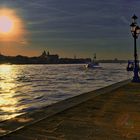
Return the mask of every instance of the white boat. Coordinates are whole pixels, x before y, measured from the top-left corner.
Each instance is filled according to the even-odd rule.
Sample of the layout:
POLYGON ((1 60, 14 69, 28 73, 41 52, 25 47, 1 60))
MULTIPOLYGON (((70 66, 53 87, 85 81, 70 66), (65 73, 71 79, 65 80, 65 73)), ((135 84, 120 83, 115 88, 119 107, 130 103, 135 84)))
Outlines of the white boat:
POLYGON ((97 69, 102 67, 98 65, 100 64, 96 61, 96 54, 94 54, 94 56, 93 60, 85 65, 86 68, 97 69))
POLYGON ((101 68, 101 65, 100 67, 98 63, 94 63, 92 62, 85 65, 86 68, 96 69, 101 68))

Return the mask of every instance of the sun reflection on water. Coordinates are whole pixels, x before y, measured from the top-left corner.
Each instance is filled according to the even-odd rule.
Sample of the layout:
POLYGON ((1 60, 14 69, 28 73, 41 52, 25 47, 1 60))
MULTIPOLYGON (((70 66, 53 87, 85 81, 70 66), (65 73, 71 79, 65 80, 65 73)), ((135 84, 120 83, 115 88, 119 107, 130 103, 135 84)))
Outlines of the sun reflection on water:
POLYGON ((4 65, 0 65, 0 74, 4 74, 9 73, 12 69, 11 65, 7 65, 3 64, 4 65))
POLYGON ((16 113, 18 109, 19 111, 19 108, 17 108, 18 99, 14 98, 15 91, 16 85, 13 77, 15 77, 17 73, 13 67, 12 65, 0 65, 0 95, 1 93, 0 100, 0 112, 2 112, 4 114, 3 117, 0 118, 0 120, 7 119, 9 119, 17 115, 17 113, 15 115, 15 111, 16 113))
POLYGON ((103 65, 104 68, 99 71, 94 71, 90 70, 88 71, 83 69, 83 65, 26 65, 10 65, 6 64, 4 65, 0 65, 0 121, 6 120, 14 117, 21 114, 31 112, 54 103, 76 95, 103 87, 108 85, 113 84, 114 81, 118 82, 121 80, 128 79, 126 72, 123 64, 120 68, 120 64, 107 64, 103 65), (117 68, 116 70, 113 68, 117 68), (84 89, 81 87, 85 87, 84 89))

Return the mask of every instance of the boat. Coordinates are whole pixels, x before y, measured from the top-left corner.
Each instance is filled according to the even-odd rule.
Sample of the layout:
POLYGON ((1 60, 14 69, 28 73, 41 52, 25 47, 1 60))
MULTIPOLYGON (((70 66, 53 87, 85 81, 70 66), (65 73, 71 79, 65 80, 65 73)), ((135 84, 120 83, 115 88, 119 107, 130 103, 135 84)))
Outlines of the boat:
POLYGON ((94 57, 92 61, 87 63, 85 66, 87 68, 96 69, 101 68, 101 67, 97 61, 96 60, 96 54, 94 54, 94 57))
POLYGON ((101 68, 101 65, 100 67, 98 63, 91 63, 93 62, 86 64, 85 67, 88 68, 93 68, 91 69, 96 68, 101 68))

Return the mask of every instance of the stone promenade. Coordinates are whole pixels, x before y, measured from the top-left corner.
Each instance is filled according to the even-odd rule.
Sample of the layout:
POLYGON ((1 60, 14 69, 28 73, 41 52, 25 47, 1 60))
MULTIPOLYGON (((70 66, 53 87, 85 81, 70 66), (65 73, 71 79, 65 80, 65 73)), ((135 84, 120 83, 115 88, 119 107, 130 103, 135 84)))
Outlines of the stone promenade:
POLYGON ((8 134, 3 137, 0 137, 0 140, 132 140, 140 140, 140 84, 132 83, 127 84, 114 90, 112 90, 89 99, 62 111, 33 123, 13 132, 8 134))

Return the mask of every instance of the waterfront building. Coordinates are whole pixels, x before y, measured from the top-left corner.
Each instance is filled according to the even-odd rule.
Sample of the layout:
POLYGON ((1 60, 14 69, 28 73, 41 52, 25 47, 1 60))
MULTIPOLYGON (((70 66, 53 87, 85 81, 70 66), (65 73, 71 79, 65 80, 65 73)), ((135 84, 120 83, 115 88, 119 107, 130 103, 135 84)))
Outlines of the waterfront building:
POLYGON ((57 54, 53 55, 49 53, 49 51, 46 53, 45 49, 39 57, 40 57, 40 58, 45 60, 49 63, 57 63, 59 60, 59 56, 57 54))

